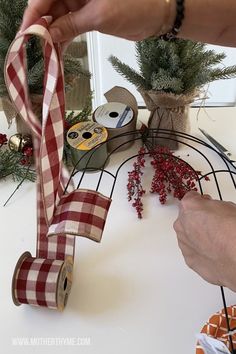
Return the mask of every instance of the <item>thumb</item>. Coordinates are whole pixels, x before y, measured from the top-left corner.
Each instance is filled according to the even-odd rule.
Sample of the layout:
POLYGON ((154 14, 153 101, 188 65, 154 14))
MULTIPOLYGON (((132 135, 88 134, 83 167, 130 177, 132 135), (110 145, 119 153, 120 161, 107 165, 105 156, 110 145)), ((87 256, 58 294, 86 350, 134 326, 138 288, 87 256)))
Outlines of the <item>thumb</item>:
POLYGON ((195 198, 201 198, 201 194, 199 192, 192 190, 191 190, 187 192, 182 199, 183 200, 181 201, 190 199, 195 198))
POLYGON ((94 29, 94 18, 93 11, 90 7, 90 2, 81 9, 75 12, 70 13, 57 19, 50 27, 50 31, 52 38, 54 42, 66 42, 70 41, 80 34, 90 31, 94 29))
POLYGON ((37 0, 28 0, 28 5, 25 10, 20 30, 23 31, 28 27, 38 20, 39 18, 48 13, 48 12, 50 8, 56 0, 49 0, 45 1, 37 0))

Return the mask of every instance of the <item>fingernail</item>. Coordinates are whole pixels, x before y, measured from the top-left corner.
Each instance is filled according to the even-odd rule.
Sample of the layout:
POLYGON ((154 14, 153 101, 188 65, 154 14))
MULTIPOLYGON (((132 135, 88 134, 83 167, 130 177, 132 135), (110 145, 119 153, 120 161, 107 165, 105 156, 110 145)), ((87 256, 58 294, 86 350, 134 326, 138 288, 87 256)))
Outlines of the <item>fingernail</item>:
POLYGON ((52 38, 54 42, 60 42, 62 39, 62 35, 61 30, 57 27, 51 27, 50 29, 50 33, 52 38))
POLYGON ((205 199, 212 199, 212 197, 211 196, 207 194, 204 194, 201 196, 205 199))

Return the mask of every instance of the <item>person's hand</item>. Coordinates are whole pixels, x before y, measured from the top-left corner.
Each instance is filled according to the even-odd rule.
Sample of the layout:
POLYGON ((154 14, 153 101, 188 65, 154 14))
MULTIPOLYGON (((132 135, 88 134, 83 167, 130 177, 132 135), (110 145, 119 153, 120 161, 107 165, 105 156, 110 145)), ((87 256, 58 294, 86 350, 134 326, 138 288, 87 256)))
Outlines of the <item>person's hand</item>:
POLYGON ((184 257, 186 264, 196 272, 203 278, 210 283, 227 287, 236 292, 236 205, 231 202, 226 202, 214 200, 209 196, 202 196, 196 192, 188 192, 180 203, 179 210, 179 215, 174 224, 174 229, 177 235, 178 243, 184 257))
POLYGON ((50 30, 52 37, 55 42, 64 42, 69 41, 79 34, 94 30, 104 33, 121 37, 131 40, 140 40, 158 33, 163 24, 166 19, 166 2, 162 0, 127 0, 123 1, 111 0, 31 0, 25 12, 21 29, 22 31, 41 17, 45 15, 52 15, 54 20, 50 30))

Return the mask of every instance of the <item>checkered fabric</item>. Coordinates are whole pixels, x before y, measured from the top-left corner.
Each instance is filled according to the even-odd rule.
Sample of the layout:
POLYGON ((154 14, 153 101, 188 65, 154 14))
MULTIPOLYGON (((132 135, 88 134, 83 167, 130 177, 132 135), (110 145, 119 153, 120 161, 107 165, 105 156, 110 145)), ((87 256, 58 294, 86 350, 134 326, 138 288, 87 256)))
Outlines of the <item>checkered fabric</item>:
POLYGON ((86 190, 80 189, 62 197, 56 210, 50 228, 49 226, 48 236, 58 234, 56 235, 64 234, 77 235, 91 238, 95 241, 100 242, 105 224, 108 211, 110 206, 111 200, 101 194, 91 190, 86 190))
MULTIPOLYGON (((204 333, 211 337, 212 337, 221 341, 231 350, 229 341, 229 337, 227 335, 228 331, 227 326, 225 312, 223 309, 222 311, 217 313, 212 316, 211 317, 204 326, 201 331, 201 333, 204 333)), ((236 328, 236 305, 227 308, 228 312, 229 320, 231 329, 236 328)), ((196 354, 204 354, 204 352, 200 345, 197 345, 196 352, 196 354)), ((236 349, 236 335, 235 333, 232 337, 234 345, 236 349)))
POLYGON ((28 257, 22 263, 17 276, 16 285, 16 297, 18 302, 22 304, 31 304, 29 305, 48 307, 53 309, 57 309, 57 295, 58 281, 62 267, 64 262, 59 260, 41 259, 36 259, 32 257, 28 257))
POLYGON ((64 73, 59 45, 53 43, 48 30, 49 25, 52 19, 48 17, 43 17, 23 33, 19 33, 10 48, 6 59, 5 78, 9 94, 19 113, 32 130, 34 139, 34 145, 36 168, 38 173, 37 188, 37 214, 38 222, 36 259, 28 258, 21 263, 15 283, 14 293, 19 302, 42 306, 55 307, 55 303, 51 293, 46 290, 50 288, 56 299, 56 290, 54 282, 58 276, 59 268, 64 260, 74 259, 75 235, 82 235, 96 241, 100 241, 108 209, 110 204, 110 200, 98 193, 90 191, 75 191, 70 194, 63 194, 68 180, 67 173, 62 163, 64 140, 64 122, 65 106, 64 83, 64 73), (42 39, 45 59, 45 72, 42 114, 42 124, 33 112, 28 91, 26 54, 25 45, 31 35, 37 35, 42 39), (50 227, 50 238, 46 237, 50 227))
POLYGON ((64 191, 65 174, 62 165, 62 159, 64 139, 64 117, 65 109, 64 86, 62 63, 59 46, 53 44, 47 28, 50 22, 50 18, 42 18, 23 33, 18 34, 10 49, 6 62, 5 77, 10 96, 15 105, 17 110, 25 121, 31 128, 34 134, 34 143, 36 166, 38 173, 37 193, 38 211, 38 228, 37 257, 48 259, 58 259, 63 260, 68 256, 74 256, 74 237, 64 235, 57 237, 47 238, 47 232, 57 204, 64 191), (25 55, 25 44, 28 40, 30 34, 35 34, 42 38, 44 42, 45 72, 43 105, 42 114, 42 125, 32 110, 28 90, 27 75, 25 55))

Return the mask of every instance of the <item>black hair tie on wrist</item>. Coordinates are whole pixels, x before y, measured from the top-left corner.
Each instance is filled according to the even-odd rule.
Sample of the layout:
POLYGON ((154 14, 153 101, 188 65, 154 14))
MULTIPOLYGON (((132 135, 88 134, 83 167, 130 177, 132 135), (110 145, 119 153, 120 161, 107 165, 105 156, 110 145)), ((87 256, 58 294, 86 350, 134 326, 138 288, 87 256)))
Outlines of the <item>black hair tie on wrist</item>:
POLYGON ((173 27, 170 32, 169 32, 159 37, 165 40, 169 40, 174 39, 177 35, 181 27, 185 14, 185 1, 183 0, 176 0, 176 16, 175 21, 173 27))

